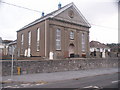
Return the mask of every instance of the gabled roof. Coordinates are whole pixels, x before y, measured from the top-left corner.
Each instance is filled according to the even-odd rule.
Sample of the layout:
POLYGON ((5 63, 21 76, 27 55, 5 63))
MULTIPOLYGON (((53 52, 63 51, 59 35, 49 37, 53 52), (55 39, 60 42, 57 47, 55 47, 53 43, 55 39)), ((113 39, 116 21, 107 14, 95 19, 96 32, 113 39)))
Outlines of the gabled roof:
POLYGON ((110 48, 108 46, 104 44, 97 41, 91 41, 90 44, 90 48, 110 48))
POLYGON ((2 40, 3 45, 4 44, 7 44, 13 41, 11 40, 2 40))
POLYGON ((86 26, 87 27, 91 27, 87 20, 85 18, 79 10, 74 4, 73 2, 69 4, 67 4, 67 5, 63 7, 48 14, 40 18, 25 26, 19 30, 16 32, 18 32, 31 26, 36 24, 49 18, 53 18, 65 10, 72 6, 75 8, 80 15, 84 21, 84 23, 86 23, 85 27, 86 26))
POLYGON ((17 44, 17 40, 15 40, 13 41, 9 43, 8 42, 8 46, 12 45, 16 45, 17 44))

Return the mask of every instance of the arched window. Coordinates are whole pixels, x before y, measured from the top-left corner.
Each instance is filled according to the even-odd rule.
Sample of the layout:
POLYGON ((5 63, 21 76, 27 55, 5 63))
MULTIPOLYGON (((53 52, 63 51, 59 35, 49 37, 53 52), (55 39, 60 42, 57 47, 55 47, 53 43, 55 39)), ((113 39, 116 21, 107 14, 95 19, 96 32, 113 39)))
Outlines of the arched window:
POLYGON ((56 31, 56 50, 61 50, 61 31, 62 30, 58 29, 56 31))

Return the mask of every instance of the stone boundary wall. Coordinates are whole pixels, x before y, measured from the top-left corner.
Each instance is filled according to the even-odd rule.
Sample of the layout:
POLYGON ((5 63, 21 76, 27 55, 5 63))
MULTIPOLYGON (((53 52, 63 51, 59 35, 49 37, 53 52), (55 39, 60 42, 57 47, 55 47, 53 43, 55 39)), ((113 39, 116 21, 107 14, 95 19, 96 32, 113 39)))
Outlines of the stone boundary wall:
MULTIPOLYGON (((31 60, 26 60, 22 61, 24 60, 19 61, 15 60, 14 63, 14 75, 17 75, 18 73, 17 67, 20 67, 21 70, 20 71, 21 74, 26 74, 41 73, 59 72, 66 71, 81 70, 93 69, 100 68, 105 68, 118 67, 118 60, 119 62, 118 58, 111 58, 107 59, 73 59, 57 60, 37 60, 33 61, 35 60, 29 61, 31 60)), ((10 75, 11 73, 11 60, 6 60, 8 61, 2 61, 2 74, 3 76, 10 75)))

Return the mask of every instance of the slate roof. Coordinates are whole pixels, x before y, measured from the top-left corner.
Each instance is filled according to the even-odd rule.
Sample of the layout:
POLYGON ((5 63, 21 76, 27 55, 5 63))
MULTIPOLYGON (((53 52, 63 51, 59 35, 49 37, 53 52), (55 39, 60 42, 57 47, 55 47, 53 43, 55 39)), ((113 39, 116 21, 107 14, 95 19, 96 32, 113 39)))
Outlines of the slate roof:
POLYGON ((65 10, 69 8, 70 6, 74 6, 79 12, 79 13, 83 19, 85 21, 83 22, 86 27, 92 27, 90 25, 81 13, 76 7, 73 2, 72 3, 65 5, 67 6, 61 7, 61 8, 50 13, 44 16, 42 16, 42 17, 37 19, 29 24, 25 26, 19 30, 16 32, 18 32, 31 26, 36 24, 49 18, 54 18, 55 15, 59 14, 59 12, 60 12, 65 9, 65 10))
POLYGON ((17 44, 17 40, 15 40, 9 43, 7 44, 9 45, 13 45, 17 44))
POLYGON ((7 44, 13 41, 11 40, 2 40, 3 45, 4 44, 7 44))
POLYGON ((110 48, 108 46, 104 44, 97 41, 91 41, 90 44, 90 48, 110 48))

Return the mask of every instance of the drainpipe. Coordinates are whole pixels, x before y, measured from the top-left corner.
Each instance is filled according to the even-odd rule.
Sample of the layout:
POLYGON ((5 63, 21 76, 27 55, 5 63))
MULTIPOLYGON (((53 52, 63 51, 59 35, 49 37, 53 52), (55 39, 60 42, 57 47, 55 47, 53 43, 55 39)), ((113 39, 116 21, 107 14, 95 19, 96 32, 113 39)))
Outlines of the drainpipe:
POLYGON ((45 19, 45 59, 47 56, 47 21, 45 19))

